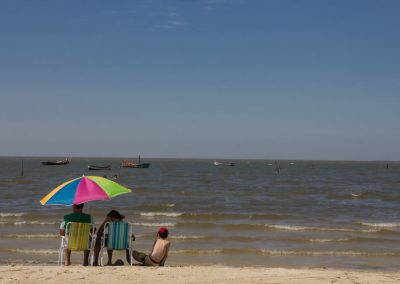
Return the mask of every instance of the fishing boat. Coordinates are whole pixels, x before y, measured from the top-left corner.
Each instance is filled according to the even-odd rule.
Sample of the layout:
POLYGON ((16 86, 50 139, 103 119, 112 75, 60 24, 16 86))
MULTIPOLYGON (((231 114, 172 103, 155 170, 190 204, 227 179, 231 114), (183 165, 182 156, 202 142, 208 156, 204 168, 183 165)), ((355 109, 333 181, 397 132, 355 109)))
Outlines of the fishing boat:
POLYGON ((50 161, 41 161, 42 165, 65 165, 69 164, 71 160, 67 158, 63 159, 65 160, 54 161, 56 162, 50 161))
POLYGON ((221 162, 215 161, 212 163, 216 166, 235 166, 236 164, 232 162, 221 162))
POLYGON ((148 168, 150 167, 150 163, 141 163, 141 160, 139 155, 138 162, 139 163, 135 163, 127 160, 122 160, 120 167, 123 168, 148 168))
POLYGON ((94 165, 88 165, 88 170, 111 170, 111 165, 102 166, 94 165))

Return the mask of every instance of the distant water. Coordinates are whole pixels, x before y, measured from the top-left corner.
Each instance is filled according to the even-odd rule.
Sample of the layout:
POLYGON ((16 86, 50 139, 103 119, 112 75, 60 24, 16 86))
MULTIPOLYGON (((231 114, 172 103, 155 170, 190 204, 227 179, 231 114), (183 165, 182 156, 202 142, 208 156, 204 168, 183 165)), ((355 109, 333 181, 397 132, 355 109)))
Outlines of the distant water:
MULTIPOLYGON (((236 266, 303 267, 320 267, 393 270, 400 268, 400 163, 391 162, 388 169, 385 162, 332 162, 310 161, 280 161, 281 171, 277 173, 274 161, 236 160, 236 167, 213 166, 212 160, 146 159, 152 166, 147 169, 119 169, 119 159, 75 158, 68 166, 42 166, 40 162, 49 158, 24 158, 24 176, 20 177, 21 167, 21 158, 0 158, 0 263, 18 263, 22 262, 51 264, 56 262, 59 244, 58 230, 61 217, 70 212, 70 208, 61 206, 41 206, 39 200, 58 185, 65 181, 83 175, 106 175, 111 178, 116 173, 119 177, 118 182, 133 189, 132 193, 117 197, 111 200, 91 202, 84 209, 95 217, 96 223, 100 223, 105 214, 111 209, 120 210, 134 226, 136 238, 135 249, 149 252, 156 231, 161 225, 170 228, 172 246, 167 265, 199 265, 218 264, 236 266), (88 164, 112 165, 112 171, 87 171, 88 164)), ((74 253, 72 262, 81 263, 82 254, 74 253)), ((124 257, 120 252, 115 259, 124 257)))

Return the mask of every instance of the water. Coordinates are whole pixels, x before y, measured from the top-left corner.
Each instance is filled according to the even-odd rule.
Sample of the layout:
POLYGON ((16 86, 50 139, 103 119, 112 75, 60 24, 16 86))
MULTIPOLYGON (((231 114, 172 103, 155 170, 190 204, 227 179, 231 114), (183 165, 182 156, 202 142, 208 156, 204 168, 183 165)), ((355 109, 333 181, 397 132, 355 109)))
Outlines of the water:
MULTIPOLYGON (((146 159, 152 166, 148 169, 119 169, 120 159, 76 158, 67 166, 43 166, 39 163, 47 158, 24 158, 24 176, 21 177, 21 158, 0 158, 0 263, 18 263, 22 262, 51 264, 56 262, 59 244, 58 230, 61 217, 70 212, 71 208, 60 206, 41 206, 39 200, 58 185, 68 180, 83 175, 106 175, 111 178, 116 174, 120 177, 116 181, 134 190, 133 192, 110 200, 91 202, 85 208, 99 224, 109 210, 116 209, 127 216, 127 221, 133 223, 136 237, 135 249, 149 252, 158 226, 169 227, 172 245, 167 265, 210 265, 288 267, 318 267, 399 270, 400 256, 400 162, 391 162, 388 169, 383 162, 280 161, 281 168, 278 175, 273 161, 237 160, 235 167, 214 166, 212 160, 146 159), (86 171, 88 164, 112 164, 112 171, 86 171)), ((75 264, 82 261, 82 253, 74 253, 72 259, 75 264)), ((123 258, 123 253, 117 253, 115 258, 123 258)))

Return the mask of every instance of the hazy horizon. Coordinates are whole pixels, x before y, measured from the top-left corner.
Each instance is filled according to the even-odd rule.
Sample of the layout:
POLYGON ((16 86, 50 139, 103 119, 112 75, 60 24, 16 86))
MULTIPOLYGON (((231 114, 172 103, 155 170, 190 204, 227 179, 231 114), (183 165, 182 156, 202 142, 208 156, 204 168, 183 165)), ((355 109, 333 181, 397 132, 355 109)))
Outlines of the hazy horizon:
MULTIPOLYGON (((393 162, 395 163, 400 162, 400 160, 345 160, 332 160, 310 159, 291 159, 269 158, 240 158, 218 157, 165 157, 145 156, 141 156, 142 163, 147 159, 184 160, 203 160, 234 161, 271 161, 298 162, 305 161, 328 162, 377 162, 388 163, 393 162)), ((0 158, 32 158, 61 159, 67 158, 72 159, 123 159, 132 160, 137 160, 139 156, 125 156, 121 157, 103 156, 48 156, 44 155, 40 156, 12 156, 0 155, 0 158)))

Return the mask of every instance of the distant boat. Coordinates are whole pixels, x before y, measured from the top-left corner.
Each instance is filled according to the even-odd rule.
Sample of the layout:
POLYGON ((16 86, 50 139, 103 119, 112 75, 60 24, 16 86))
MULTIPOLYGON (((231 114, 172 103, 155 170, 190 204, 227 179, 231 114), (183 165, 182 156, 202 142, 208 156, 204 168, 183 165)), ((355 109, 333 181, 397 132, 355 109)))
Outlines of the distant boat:
POLYGON ((102 166, 92 165, 88 165, 88 170, 111 170, 111 165, 102 166))
POLYGON ((216 166, 235 166, 236 164, 232 162, 221 162, 215 161, 212 163, 216 166))
POLYGON ((70 159, 66 158, 66 159, 53 162, 54 161, 43 161, 41 162, 43 166, 44 165, 66 165, 70 163, 70 159))
POLYGON ((148 168, 150 167, 150 163, 141 163, 141 159, 139 155, 138 162, 138 163, 131 162, 127 160, 123 160, 121 163, 120 167, 125 168, 148 168))

